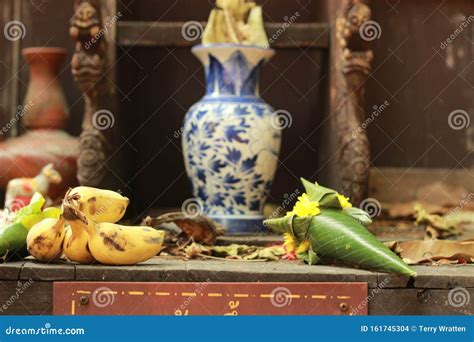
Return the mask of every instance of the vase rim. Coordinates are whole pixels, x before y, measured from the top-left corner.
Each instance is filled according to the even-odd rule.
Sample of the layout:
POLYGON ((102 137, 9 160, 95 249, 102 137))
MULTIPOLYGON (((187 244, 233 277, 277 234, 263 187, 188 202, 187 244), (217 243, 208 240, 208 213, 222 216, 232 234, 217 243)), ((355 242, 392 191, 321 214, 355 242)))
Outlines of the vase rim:
POLYGON ((27 48, 22 49, 22 55, 25 56, 30 56, 35 54, 39 55, 50 54, 62 55, 66 56, 68 51, 64 48, 58 47, 29 47, 27 48))
POLYGON ((227 61, 237 50, 242 53, 251 64, 256 65, 263 60, 268 61, 275 54, 275 50, 271 48, 253 45, 246 45, 230 43, 217 43, 215 44, 195 45, 191 50, 196 57, 206 66, 209 62, 209 55, 212 55, 223 63, 227 61))

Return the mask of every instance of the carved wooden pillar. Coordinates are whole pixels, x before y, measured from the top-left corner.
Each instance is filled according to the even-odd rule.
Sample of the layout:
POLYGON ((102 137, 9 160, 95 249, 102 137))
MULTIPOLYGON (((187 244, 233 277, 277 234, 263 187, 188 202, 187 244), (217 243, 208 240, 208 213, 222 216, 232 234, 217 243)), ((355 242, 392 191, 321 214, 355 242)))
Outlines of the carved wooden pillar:
POLYGON ((85 0, 76 0, 74 6, 75 12, 71 21, 70 34, 75 42, 75 50, 71 62, 71 66, 73 77, 83 94, 85 102, 85 109, 81 133, 79 141, 78 178, 80 184, 89 186, 115 188, 122 186, 117 181, 119 172, 114 171, 117 158, 113 155, 117 154, 115 138, 117 127, 116 123, 118 112, 116 102, 114 65, 115 61, 115 25, 108 25, 111 17, 116 15, 115 1, 85 0))
POLYGON ((335 185, 339 190, 349 196, 354 204, 358 204, 362 200, 367 197, 370 160, 369 144, 366 131, 362 128, 362 124, 365 119, 365 106, 364 101, 366 80, 371 70, 371 63, 373 59, 373 52, 368 48, 369 40, 362 34, 361 27, 370 20, 371 12, 367 4, 361 1, 351 0, 341 0, 337 1, 330 1, 332 7, 330 11, 332 32, 331 39, 331 52, 330 103, 330 134, 332 138, 332 154, 331 177, 334 177, 335 185))

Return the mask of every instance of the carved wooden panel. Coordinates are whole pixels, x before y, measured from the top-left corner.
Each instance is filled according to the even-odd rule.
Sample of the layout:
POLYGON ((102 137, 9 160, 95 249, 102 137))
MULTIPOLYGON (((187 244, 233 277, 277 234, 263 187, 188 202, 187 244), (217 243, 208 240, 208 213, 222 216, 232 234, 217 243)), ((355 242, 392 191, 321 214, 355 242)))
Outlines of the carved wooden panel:
POLYGON ((78 181, 83 185, 116 189, 122 186, 120 172, 117 168, 120 154, 115 132, 119 129, 119 116, 117 104, 115 78, 116 63, 115 52, 115 37, 116 27, 113 21, 117 14, 116 1, 82 0, 75 0, 74 13, 71 21, 70 34, 75 43, 75 50, 71 62, 72 73, 77 84, 83 94, 85 102, 85 107, 81 133, 79 142, 80 150, 78 161, 78 181))
POLYGON ((371 11, 367 4, 362 1, 352 0, 334 1, 331 13, 334 28, 331 37, 331 60, 330 111, 329 118, 331 123, 332 151, 333 166, 331 174, 339 190, 350 197, 353 203, 357 204, 367 196, 370 161, 369 144, 366 131, 361 127, 365 116, 365 107, 364 100, 365 96, 366 80, 371 70, 371 65, 373 58, 373 53, 369 46, 370 39, 365 38, 363 33, 364 25, 370 20, 371 11))

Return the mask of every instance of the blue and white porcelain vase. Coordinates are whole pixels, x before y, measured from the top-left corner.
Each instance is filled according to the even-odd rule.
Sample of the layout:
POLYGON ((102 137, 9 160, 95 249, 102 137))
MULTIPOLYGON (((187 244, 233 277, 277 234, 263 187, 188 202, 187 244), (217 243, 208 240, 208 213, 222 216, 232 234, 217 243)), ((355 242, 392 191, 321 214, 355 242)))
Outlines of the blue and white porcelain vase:
POLYGON ((183 135, 183 151, 187 173, 192 183, 194 196, 202 203, 204 214, 225 225, 229 234, 238 234, 264 231, 262 210, 270 191, 277 165, 281 139, 281 132, 273 116, 273 109, 259 97, 259 75, 261 67, 274 53, 273 49, 232 44, 197 45, 191 50, 205 66, 207 89, 205 96, 188 111, 185 119, 183 135))

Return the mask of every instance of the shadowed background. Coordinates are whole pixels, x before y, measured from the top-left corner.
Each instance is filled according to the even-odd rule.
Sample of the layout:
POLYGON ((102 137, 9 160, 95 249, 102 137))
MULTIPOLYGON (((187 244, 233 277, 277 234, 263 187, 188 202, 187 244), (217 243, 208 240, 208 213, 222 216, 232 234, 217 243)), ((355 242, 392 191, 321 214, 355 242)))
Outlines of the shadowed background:
MULTIPOLYGON (((462 31, 446 49, 440 46, 474 10, 474 2, 467 0, 439 1, 427 0, 421 5, 412 1, 371 1, 372 17, 381 27, 381 37, 372 42, 375 58, 372 71, 367 84, 367 118, 371 115, 373 108, 387 101, 388 105, 367 128, 371 145, 372 163, 375 171, 388 167, 407 168, 442 168, 446 177, 452 176, 453 169, 473 173, 473 126, 459 131, 451 129, 448 123, 448 113, 458 109, 468 112, 474 122, 474 22, 462 31)), ((118 47, 116 88, 120 101, 120 113, 113 113, 121 123, 123 144, 120 152, 127 156, 128 177, 124 191, 132 194, 137 213, 149 207, 180 206, 184 199, 191 197, 181 154, 180 130, 186 110, 204 94, 203 69, 188 48, 171 48, 118 47)), ((270 201, 279 203, 285 194, 299 187, 299 176, 326 181, 331 177, 324 169, 331 156, 327 155, 323 141, 324 119, 329 115, 327 101, 328 50, 295 48, 281 49, 262 71, 261 92, 264 99, 276 109, 284 109, 292 114, 292 126, 284 130, 281 156, 270 201)), ((73 44, 68 34, 69 20, 73 13, 73 0, 0 0, 0 26, 13 19, 20 19, 26 25, 27 35, 20 43, 20 48, 34 46, 63 46, 72 54, 73 44)), ((205 21, 212 6, 211 1, 169 0, 121 0, 118 6, 123 20, 146 21, 205 21)), ((28 70, 16 47, 6 39, 0 39, 0 125, 8 121, 23 98, 28 80, 28 70)), ((299 13, 298 23, 326 21, 326 1, 295 0, 256 1, 264 6, 266 22, 283 22, 294 14, 299 13)), ((72 79, 69 66, 65 63, 60 76, 71 110, 69 132, 79 135, 83 109, 81 95, 72 79)))

